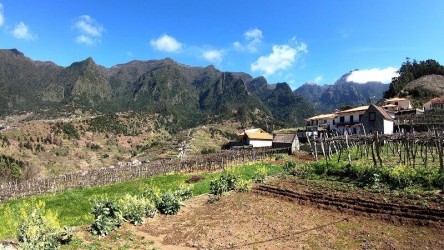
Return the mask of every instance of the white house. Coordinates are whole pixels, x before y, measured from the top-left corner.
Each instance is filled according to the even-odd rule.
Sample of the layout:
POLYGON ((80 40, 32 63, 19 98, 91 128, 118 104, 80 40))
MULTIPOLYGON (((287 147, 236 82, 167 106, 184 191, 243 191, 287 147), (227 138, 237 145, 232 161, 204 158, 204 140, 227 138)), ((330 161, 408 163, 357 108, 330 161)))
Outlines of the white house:
POLYGON ((336 124, 335 117, 336 119, 336 114, 332 113, 333 114, 323 114, 315 116, 305 119, 306 123, 306 130, 309 131, 318 131, 320 127, 321 128, 324 128, 328 130, 336 130, 336 124))
POLYGON ((256 129, 252 129, 246 130, 245 129, 243 133, 239 134, 241 140, 244 145, 251 145, 254 147, 271 147, 272 145, 273 140, 273 136, 270 134, 264 131, 263 129, 258 128, 256 129))
POLYGON ((411 101, 405 98, 401 98, 395 97, 397 98, 386 99, 384 102, 384 106, 382 106, 384 109, 392 111, 407 110, 412 109, 411 101))
POLYGON ((336 129, 339 134, 344 134, 344 132, 347 128, 348 133, 351 134, 363 134, 362 125, 362 117, 368 108, 370 106, 360 106, 350 109, 341 111, 337 113, 336 114, 335 122, 336 126, 337 129, 336 129))
POLYGON ((423 107, 425 111, 434 110, 444 110, 444 97, 436 97, 438 98, 434 98, 424 104, 423 107))

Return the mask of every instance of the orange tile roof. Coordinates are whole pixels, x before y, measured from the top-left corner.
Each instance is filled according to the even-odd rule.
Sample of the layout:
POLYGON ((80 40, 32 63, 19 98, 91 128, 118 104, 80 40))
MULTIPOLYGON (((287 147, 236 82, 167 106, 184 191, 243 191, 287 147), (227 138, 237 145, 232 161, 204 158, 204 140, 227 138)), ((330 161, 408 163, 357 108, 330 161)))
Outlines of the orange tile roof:
POLYGON ((350 113, 362 111, 366 111, 367 110, 369 106, 368 105, 364 106, 361 106, 346 110, 338 112, 341 113, 350 113))
POLYGON ((273 140, 273 136, 270 134, 261 129, 252 129, 248 130, 245 130, 242 134, 241 132, 240 136, 246 136, 251 139, 266 140, 273 140))
POLYGON ((396 98, 387 99, 386 102, 399 101, 404 101, 404 100, 408 101, 408 99, 404 98, 394 97, 396 98))
POLYGON ((325 119, 334 118, 337 116, 334 114, 322 114, 315 116, 305 119, 306 121, 313 120, 320 120, 325 119))

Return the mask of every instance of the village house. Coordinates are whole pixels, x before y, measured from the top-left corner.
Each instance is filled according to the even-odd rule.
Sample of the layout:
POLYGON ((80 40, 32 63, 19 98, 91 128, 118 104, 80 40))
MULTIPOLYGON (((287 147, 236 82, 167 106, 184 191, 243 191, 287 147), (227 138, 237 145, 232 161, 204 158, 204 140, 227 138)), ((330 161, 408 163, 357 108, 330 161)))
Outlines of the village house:
POLYGON ((273 140, 273 136, 262 129, 258 128, 256 129, 252 129, 246 130, 245 129, 243 133, 239 134, 240 140, 241 141, 243 145, 250 145, 254 148, 259 147, 271 147, 272 145, 273 140))
POLYGON ((272 147, 275 148, 290 148, 289 153, 293 154, 300 149, 300 146, 297 134, 275 134, 273 138, 272 147))
POLYGON ((423 107, 425 111, 438 110, 444 110, 444 97, 436 97, 438 98, 434 98, 424 104, 423 107))
POLYGON ((408 110, 412 109, 411 101, 405 98, 400 98, 396 97, 396 98, 387 99, 384 101, 384 105, 382 107, 387 110, 393 111, 408 110))
POLYGON ((362 117, 361 121, 367 135, 368 134, 376 133, 383 134, 393 134, 394 124, 394 120, 387 111, 382 108, 375 105, 371 104, 362 117))
POLYGON ((307 131, 318 131, 320 127, 329 130, 334 130, 336 129, 335 122, 336 114, 332 113, 333 114, 323 114, 315 116, 305 119, 306 123, 306 127, 307 131))
POLYGON ((350 109, 341 111, 337 113, 336 114, 335 120, 336 130, 339 134, 344 134, 345 130, 349 134, 363 134, 362 125, 361 121, 364 114, 368 108, 370 106, 361 106, 350 109))

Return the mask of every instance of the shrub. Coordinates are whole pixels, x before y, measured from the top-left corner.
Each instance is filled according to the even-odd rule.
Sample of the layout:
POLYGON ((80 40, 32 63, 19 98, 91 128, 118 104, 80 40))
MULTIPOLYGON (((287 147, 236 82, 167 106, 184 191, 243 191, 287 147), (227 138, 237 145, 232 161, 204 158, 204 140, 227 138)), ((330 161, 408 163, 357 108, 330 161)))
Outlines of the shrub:
POLYGON ((280 160, 284 160, 285 156, 282 154, 275 154, 275 159, 276 161, 280 160))
POLYGON ((24 171, 27 167, 25 163, 21 161, 5 155, 0 155, 0 180, 6 181, 10 181, 12 180, 17 181, 23 179, 24 175, 24 171))
POLYGON ((77 130, 72 123, 64 123, 61 127, 61 128, 67 137, 70 139, 74 138, 78 140, 79 138, 80 140, 80 136, 77 130))
POLYGON ((228 191, 234 190, 236 188, 236 184, 239 179, 239 176, 233 172, 231 171, 223 171, 220 177, 221 180, 225 182, 226 182, 228 191))
POLYGON ((251 180, 241 179, 236 183, 236 191, 241 192, 249 192, 247 191, 251 190, 251 180))
POLYGON ((220 179, 214 179, 210 181, 210 193, 216 196, 222 196, 223 194, 224 193, 229 191, 227 182, 222 179, 218 178, 220 179))
POLYGON ((69 149, 64 147, 60 147, 58 148, 54 148, 53 151, 56 156, 67 156, 69 153, 69 149))
POLYGON ((178 190, 174 191, 174 195, 176 196, 182 201, 186 200, 192 197, 193 195, 193 190, 192 186, 183 186, 178 190))
POLYGON ((413 181, 416 176, 416 172, 414 168, 406 166, 402 164, 398 164, 398 165, 391 169, 389 173, 388 174, 389 182, 393 187, 398 188, 404 188, 413 184, 413 181))
POLYGON ((91 231, 93 234, 97 234, 101 236, 105 236, 118 227, 122 225, 123 219, 122 214, 120 208, 118 204, 108 199, 103 199, 105 200, 100 200, 95 202, 94 206, 91 213, 94 215, 94 222, 91 227, 91 231))
POLYGON ((179 197, 177 196, 172 192, 165 192, 160 196, 160 200, 156 206, 158 210, 161 214, 173 215, 178 213, 179 211, 181 206, 181 202, 179 197))
POLYGON ((262 165, 256 170, 253 176, 253 181, 256 183, 264 183, 267 176, 267 171, 266 167, 262 165))
POLYGON ((239 180, 239 176, 234 173, 230 171, 225 171, 218 177, 220 178, 211 180, 210 185, 210 194, 211 194, 216 196, 215 200, 216 200, 226 192, 231 191, 236 189, 236 185, 239 180))
POLYGON ((161 192, 159 188, 154 186, 149 186, 151 187, 146 188, 144 192, 143 190, 142 196, 146 198, 151 201, 157 206, 157 205, 160 201, 161 197, 161 192))
POLYGON ((286 174, 293 175, 295 176, 297 174, 296 170, 297 166, 295 162, 293 161, 288 161, 284 164, 283 169, 286 174))
POLYGON ((140 225, 144 223, 144 218, 147 213, 147 208, 150 207, 150 202, 148 199, 141 197, 134 196, 127 194, 124 197, 118 200, 118 205, 120 206, 122 215, 124 219, 136 225, 140 225))
POLYGON ((45 211, 45 203, 41 201, 34 205, 30 212, 25 211, 27 206, 25 205, 22 211, 21 221, 18 227, 18 232, 17 236, 20 248, 21 249, 58 249, 59 242, 66 243, 70 241, 72 237, 72 233, 71 228, 67 227, 61 228, 58 221, 57 215, 49 211, 45 211))

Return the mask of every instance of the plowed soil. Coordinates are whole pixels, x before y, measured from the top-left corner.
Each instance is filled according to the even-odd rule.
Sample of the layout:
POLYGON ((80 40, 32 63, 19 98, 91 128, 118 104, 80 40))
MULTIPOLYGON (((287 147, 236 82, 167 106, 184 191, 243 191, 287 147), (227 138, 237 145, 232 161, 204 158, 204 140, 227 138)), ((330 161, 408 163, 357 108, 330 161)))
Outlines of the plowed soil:
POLYGON ((384 197, 361 190, 346 191, 333 188, 327 183, 306 181, 293 178, 273 180, 266 185, 259 185, 250 192, 244 193, 230 193, 214 204, 208 203, 208 196, 202 196, 188 200, 177 216, 155 216, 140 227, 127 224, 106 238, 94 243, 104 249, 118 249, 123 247, 134 249, 158 248, 163 249, 444 249, 444 228, 442 222, 443 215, 440 203, 429 201, 428 206, 423 206, 413 199, 394 197, 384 197))
POLYGON ((354 215, 361 215, 373 218, 384 219, 396 224, 404 224, 431 225, 444 228, 444 198, 441 192, 431 197, 411 196, 401 195, 395 196, 391 194, 373 193, 359 189, 343 190, 336 190, 331 186, 332 182, 317 182, 303 180, 296 178, 278 179, 267 185, 259 185, 255 187, 254 192, 265 195, 269 195, 297 202, 304 205, 314 205, 318 208, 322 208, 337 211, 354 215))

